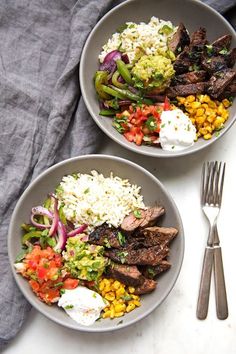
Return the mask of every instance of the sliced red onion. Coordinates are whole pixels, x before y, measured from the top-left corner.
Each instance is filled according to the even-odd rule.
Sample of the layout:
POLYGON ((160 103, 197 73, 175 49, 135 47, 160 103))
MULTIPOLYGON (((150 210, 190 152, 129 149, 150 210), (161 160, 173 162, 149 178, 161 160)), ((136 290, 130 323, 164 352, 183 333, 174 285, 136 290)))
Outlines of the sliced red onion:
POLYGON ((116 60, 121 59, 121 57, 122 53, 117 50, 113 50, 106 55, 102 64, 100 64, 99 69, 100 70, 104 71, 108 71, 110 73, 114 73, 117 67, 116 66, 116 60))
POLYGON ((132 104, 132 101, 130 100, 119 100, 119 106, 128 106, 132 104))
POLYGON ((51 226, 52 225, 47 225, 39 223, 36 220, 35 222, 34 216, 38 216, 38 215, 42 216, 46 216, 50 219, 54 218, 53 217, 52 213, 47 209, 45 207, 39 206, 35 206, 37 207, 33 207, 31 211, 31 223, 36 227, 41 229, 50 228, 51 226))
POLYGON ((71 231, 67 234, 67 237, 72 237, 83 232, 88 226, 87 224, 84 224, 78 228, 75 229, 71 231))
POLYGON ((58 203, 58 199, 54 196, 56 195, 51 194, 51 198, 54 203, 54 207, 53 220, 51 227, 49 231, 49 236, 51 236, 55 234, 58 228, 59 220, 58 203))
POLYGON ((128 55, 125 53, 126 54, 122 54, 121 57, 122 61, 126 64, 129 64, 130 63, 128 55))
POLYGON ((105 56, 103 63, 106 63, 112 61, 112 60, 115 61, 119 59, 121 59, 122 54, 121 52, 117 50, 114 50, 110 52, 105 56))
POLYGON ((60 221, 58 221, 57 234, 56 239, 57 237, 57 243, 55 247, 54 248, 55 251, 61 250, 61 251, 65 249, 65 248, 67 237, 66 229, 64 224, 60 221))

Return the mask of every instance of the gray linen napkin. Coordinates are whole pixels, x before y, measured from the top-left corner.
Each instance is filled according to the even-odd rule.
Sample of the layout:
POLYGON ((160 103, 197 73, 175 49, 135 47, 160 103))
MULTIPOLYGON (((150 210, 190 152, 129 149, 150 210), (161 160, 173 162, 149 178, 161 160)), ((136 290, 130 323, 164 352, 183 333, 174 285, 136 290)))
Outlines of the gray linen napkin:
MULTIPOLYGON (((1 129, 0 150, 0 301, 0 350, 17 334, 29 312, 30 307, 13 280, 7 256, 7 234, 10 217, 17 200, 30 181, 42 171, 56 162, 72 156, 95 152, 100 139, 100 132, 89 116, 79 91, 78 66, 83 45, 88 34, 98 20, 108 9, 122 1, 102 0, 30 0, 13 0, 8 2, 0 1, 0 125, 1 129)), ((221 12, 231 9, 236 4, 234 0, 208 0, 204 1, 221 12)))

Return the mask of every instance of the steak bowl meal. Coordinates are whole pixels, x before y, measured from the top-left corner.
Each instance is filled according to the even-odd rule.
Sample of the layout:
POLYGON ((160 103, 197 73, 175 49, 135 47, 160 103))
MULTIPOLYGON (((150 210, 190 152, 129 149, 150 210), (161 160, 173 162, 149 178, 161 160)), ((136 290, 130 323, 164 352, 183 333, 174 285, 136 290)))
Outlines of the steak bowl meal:
POLYGON ((122 159, 99 155, 91 155, 65 161, 52 167, 36 179, 23 194, 13 214, 9 231, 9 254, 14 275, 18 284, 26 297, 36 308, 50 318, 68 327, 89 331, 113 330, 133 323, 147 315, 163 301, 173 286, 180 270, 183 254, 183 230, 181 220, 174 202, 157 179, 141 167, 122 159))
MULTIPOLYGON (((189 27, 189 20, 179 13, 174 14, 166 12, 166 17, 159 16, 164 12, 161 4, 157 5, 155 11, 148 18, 149 10, 145 10, 142 17, 134 13, 128 17, 124 15, 124 23, 119 17, 119 25, 109 33, 109 25, 105 34, 104 29, 111 16, 117 23, 116 14, 134 6, 149 8, 147 4, 143 4, 139 1, 129 1, 112 12, 97 25, 100 33, 94 32, 101 46, 94 60, 93 71, 93 77, 90 76, 93 92, 93 99, 87 96, 87 87, 83 80, 83 61, 87 54, 94 39, 92 35, 88 40, 82 59, 81 73, 82 92, 92 115, 100 126, 119 142, 135 151, 156 156, 176 156, 194 151, 202 146, 206 146, 220 136, 232 123, 235 117, 234 98, 236 94, 236 73, 235 69, 236 53, 235 33, 216 12, 202 4, 190 1, 180 1, 188 7, 198 7, 207 13, 210 20, 215 18, 221 24, 219 34, 214 33, 209 23, 194 16, 193 23, 189 27), (95 114, 94 107, 94 99, 97 109, 95 114)), ((175 5, 177 1, 168 1, 175 5)), ((154 6, 153 1, 148 0, 154 6)))

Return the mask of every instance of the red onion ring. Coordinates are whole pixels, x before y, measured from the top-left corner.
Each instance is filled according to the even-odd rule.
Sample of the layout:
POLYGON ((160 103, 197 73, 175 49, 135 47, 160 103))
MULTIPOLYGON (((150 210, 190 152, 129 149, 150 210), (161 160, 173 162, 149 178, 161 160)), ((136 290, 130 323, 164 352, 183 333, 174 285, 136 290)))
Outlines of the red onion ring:
POLYGON ((58 199, 54 196, 56 195, 51 194, 51 198, 54 203, 54 210, 53 221, 51 227, 49 231, 49 236, 51 236, 55 234, 58 228, 59 219, 58 204, 58 199))
POLYGON ((46 216, 50 219, 53 219, 53 216, 51 212, 47 209, 41 206, 35 206, 37 207, 33 207, 31 211, 31 223, 36 227, 42 229, 49 228, 52 226, 50 225, 41 224, 36 221, 35 222, 34 216, 40 215, 41 216, 46 216))
POLYGON ((55 251, 62 250, 64 250, 66 244, 67 238, 66 229, 64 224, 59 220, 58 222, 57 233, 57 243, 55 247, 54 248, 55 251))
POLYGON ((78 228, 75 229, 71 231, 67 234, 67 237, 72 237, 83 232, 88 226, 87 224, 84 224, 78 228))

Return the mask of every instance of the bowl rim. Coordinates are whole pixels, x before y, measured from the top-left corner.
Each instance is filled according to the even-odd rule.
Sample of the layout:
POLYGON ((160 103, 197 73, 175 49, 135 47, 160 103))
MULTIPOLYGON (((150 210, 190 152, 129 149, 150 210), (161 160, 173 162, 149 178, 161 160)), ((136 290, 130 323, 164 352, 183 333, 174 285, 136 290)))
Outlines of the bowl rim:
MULTIPOLYGON (((101 24, 114 13, 120 10, 120 8, 125 7, 132 2, 134 3, 138 0, 127 0, 117 5, 111 9, 104 15, 100 19, 96 24, 88 36, 83 47, 81 55, 79 71, 79 79, 82 96, 84 100, 87 109, 89 113, 95 122, 98 126, 109 138, 125 148, 138 154, 152 157, 161 158, 172 158, 185 156, 193 154, 203 150, 211 145, 217 141, 229 131, 231 127, 236 121, 236 112, 232 117, 230 122, 227 122, 227 126, 222 130, 218 136, 214 136, 210 139, 204 141, 204 144, 197 146, 193 149, 185 149, 178 151, 173 152, 167 151, 163 154, 158 153, 159 147, 156 147, 156 151, 139 149, 138 150, 139 146, 136 146, 135 143, 131 143, 122 139, 111 131, 107 129, 104 125, 100 116, 95 113, 91 107, 87 97, 86 92, 84 85, 84 81, 80 78, 83 77, 83 69, 86 64, 85 61, 85 55, 91 39, 101 24)), ((187 2, 196 4, 198 6, 206 9, 213 14, 223 21, 226 26, 232 31, 234 32, 234 37, 236 41, 236 33, 233 27, 221 14, 206 3, 195 0, 187 0, 187 2)))
POLYGON ((185 237, 183 224, 180 213, 174 200, 170 193, 158 178, 156 177, 150 172, 143 167, 127 159, 106 154, 92 154, 90 155, 83 155, 66 159, 48 168, 39 174, 27 187, 21 195, 16 204, 10 220, 8 231, 7 247, 11 270, 13 274, 16 284, 27 300, 36 310, 54 322, 68 328, 84 332, 89 332, 94 333, 114 331, 127 327, 145 318, 159 306, 160 306, 167 297, 175 285, 180 273, 182 266, 184 257, 185 245, 185 237), (14 220, 20 206, 25 197, 26 196, 31 193, 32 188, 42 179, 53 171, 74 161, 98 159, 113 160, 132 166, 140 171, 149 178, 151 178, 161 189, 169 200, 176 216, 178 222, 181 240, 179 250, 179 259, 176 265, 177 267, 172 283, 167 287, 163 293, 162 299, 157 303, 155 303, 151 306, 142 314, 137 318, 132 319, 127 323, 122 323, 111 327, 105 326, 100 328, 88 327, 77 324, 74 325, 69 323, 65 324, 61 319, 55 319, 53 315, 50 314, 50 311, 39 309, 37 304, 35 304, 36 295, 32 293, 33 296, 29 297, 24 288, 20 286, 19 275, 15 270, 14 265, 14 259, 11 248, 11 245, 13 241, 13 236, 14 220))

